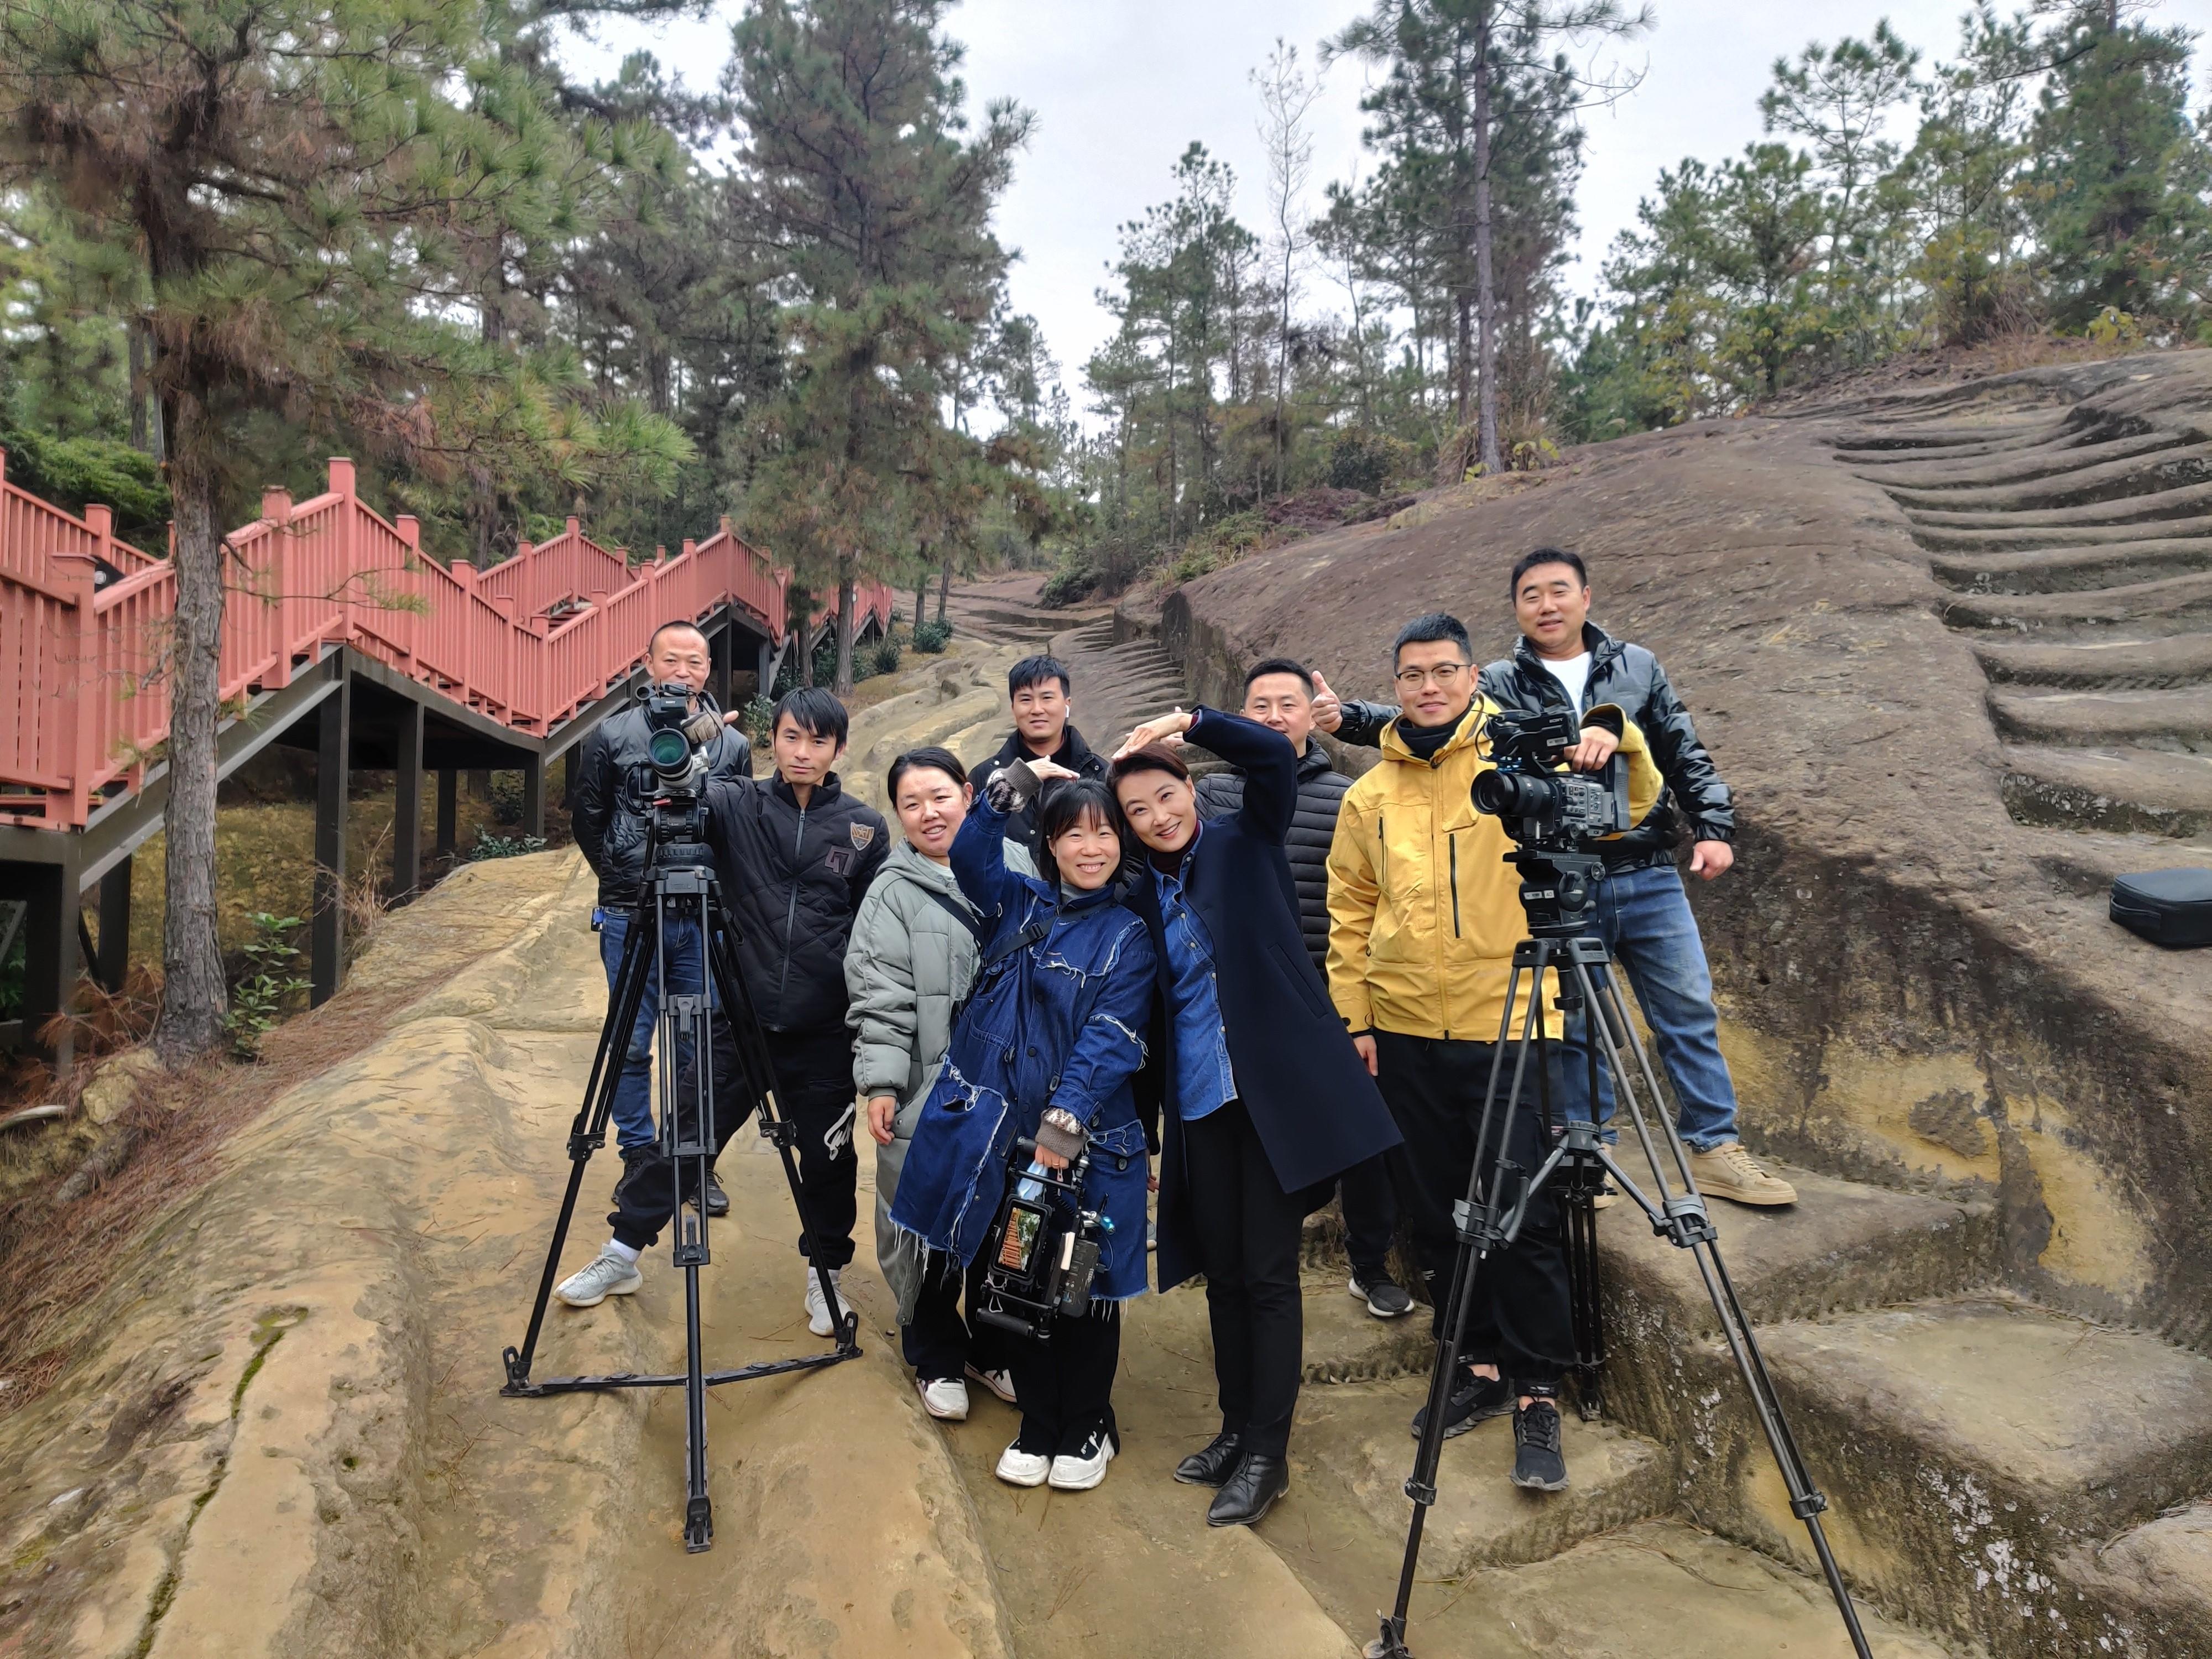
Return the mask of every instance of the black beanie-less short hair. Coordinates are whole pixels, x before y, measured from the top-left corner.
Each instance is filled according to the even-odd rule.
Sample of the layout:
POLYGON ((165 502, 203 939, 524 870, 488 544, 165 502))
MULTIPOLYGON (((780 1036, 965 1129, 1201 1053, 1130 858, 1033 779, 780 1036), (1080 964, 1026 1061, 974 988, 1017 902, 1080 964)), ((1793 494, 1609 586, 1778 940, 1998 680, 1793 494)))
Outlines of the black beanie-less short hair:
POLYGON ((781 721, 788 717, 805 733, 816 737, 832 736, 841 747, 848 740, 849 716, 844 704, 829 690, 819 687, 798 687, 788 691, 775 704, 769 725, 771 738, 781 721))

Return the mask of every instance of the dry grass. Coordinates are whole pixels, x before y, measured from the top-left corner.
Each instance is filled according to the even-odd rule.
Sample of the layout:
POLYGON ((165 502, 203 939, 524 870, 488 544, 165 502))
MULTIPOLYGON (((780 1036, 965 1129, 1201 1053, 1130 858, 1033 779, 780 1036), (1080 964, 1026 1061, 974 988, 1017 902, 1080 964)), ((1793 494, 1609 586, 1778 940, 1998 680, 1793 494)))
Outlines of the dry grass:
MULTIPOLYGON (((150 1076, 117 1121, 97 1131, 76 1115, 33 1137, 43 1145, 16 1156, 38 1159, 50 1173, 0 1199, 0 1414, 18 1409, 38 1397, 61 1376, 88 1330, 72 1317, 91 1306, 124 1267, 130 1245, 155 1218, 222 1171, 227 1140, 289 1087, 364 1049, 386 1032, 391 1017, 450 969, 435 963, 404 981, 387 975, 371 988, 344 995, 268 1033, 258 1064, 210 1058, 179 1073, 150 1076), (91 1164, 89 1192, 65 1204, 52 1175, 73 1164, 81 1174, 91 1164)), ((88 1066, 63 1087, 81 1094, 88 1066)))

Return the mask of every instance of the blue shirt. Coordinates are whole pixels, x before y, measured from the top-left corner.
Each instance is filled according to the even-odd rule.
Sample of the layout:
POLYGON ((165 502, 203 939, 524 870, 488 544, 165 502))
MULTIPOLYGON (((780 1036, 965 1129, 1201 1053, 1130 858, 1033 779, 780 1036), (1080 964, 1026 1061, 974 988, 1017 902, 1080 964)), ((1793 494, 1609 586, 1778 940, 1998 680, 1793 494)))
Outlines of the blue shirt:
MULTIPOLYGON (((1173 1023, 1175 1073, 1170 1080, 1178 1118, 1186 1122, 1203 1119, 1237 1096, 1218 1000, 1212 945, 1202 921, 1188 907, 1180 878, 1155 868, 1169 975, 1169 1015, 1173 1023)), ((1203 824, 1185 849, 1186 861, 1194 849, 1203 824)))

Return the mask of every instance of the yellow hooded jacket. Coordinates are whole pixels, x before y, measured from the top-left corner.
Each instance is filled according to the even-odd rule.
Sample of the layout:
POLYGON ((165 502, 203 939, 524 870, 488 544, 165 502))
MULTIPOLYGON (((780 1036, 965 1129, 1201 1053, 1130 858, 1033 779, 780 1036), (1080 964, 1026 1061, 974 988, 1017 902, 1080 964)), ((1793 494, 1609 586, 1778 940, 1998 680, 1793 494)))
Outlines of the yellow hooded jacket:
MULTIPOLYGON (((1330 927, 1327 971, 1332 1000, 1350 1030, 1490 1042, 1498 1039, 1513 950, 1527 935, 1516 869, 1504 860, 1513 845, 1497 819, 1475 811, 1469 793, 1477 774, 1491 769, 1486 725, 1497 706, 1480 696, 1433 763, 1423 762, 1405 745, 1394 721, 1381 737, 1382 761, 1357 781, 1344 799, 1328 861, 1330 927)), ((1640 822, 1657 801, 1663 783, 1638 729, 1623 717, 1622 753, 1627 759, 1632 822, 1640 822)), ((1559 1034, 1555 986, 1547 983, 1544 999, 1550 1032, 1559 1034)))

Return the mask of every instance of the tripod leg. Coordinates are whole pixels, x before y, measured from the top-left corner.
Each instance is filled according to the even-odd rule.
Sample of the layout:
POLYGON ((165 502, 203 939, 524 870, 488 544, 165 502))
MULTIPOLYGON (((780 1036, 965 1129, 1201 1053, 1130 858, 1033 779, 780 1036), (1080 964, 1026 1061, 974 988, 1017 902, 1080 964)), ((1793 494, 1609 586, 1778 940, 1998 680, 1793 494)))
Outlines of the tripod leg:
POLYGON ((522 1346, 504 1351, 502 1361, 507 1380, 501 1393, 512 1395, 527 1392, 529 1375, 589 1158, 602 1144, 646 985, 642 943, 646 932, 635 920, 628 929, 606 1018, 583 1100, 570 1128, 568 1146, 571 1168, 522 1346))
POLYGON ((1820 1519, 1827 1502, 1810 1479, 1750 1326, 1718 1253, 1717 1242, 1709 1238, 1692 1247, 1692 1252, 1785 1485, 1792 1512, 1803 1522, 1858 1659, 1870 1659, 1870 1649, 1820 1519))
MULTIPOLYGON (((1493 1058, 1470 1172, 1468 1199, 1460 1207, 1461 1242, 1437 1340, 1425 1415, 1413 1470, 1403 1488, 1413 1504, 1393 1610, 1382 1617, 1378 1638, 1365 1650, 1368 1659, 1412 1659, 1405 1638, 1427 1513, 1437 1498, 1436 1480, 1451 1394, 1460 1370, 1459 1354, 1487 1248, 1473 1242, 1484 1185, 1484 1155, 1496 1107, 1499 1075, 1526 968, 1516 957, 1510 975, 1498 1051, 1493 1058)), ((1516 1047, 1510 1092, 1504 1116, 1508 1123, 1520 1097, 1530 1044, 1526 1030, 1516 1047)), ((1537 960, 1524 1024, 1542 1029, 1542 961, 1537 960)), ((1502 1136, 1498 1163, 1488 1184, 1490 1205, 1502 1204, 1504 1152, 1510 1133, 1502 1136)))
POLYGON ((782 1115, 772 1059, 750 994, 725 939, 710 931, 708 958, 716 995, 725 1010, 743 1068, 762 1121, 763 1133, 777 1149, 808 1247, 809 1261, 832 1318, 841 1355, 857 1355, 857 1312, 845 1306, 818 1248, 819 1232, 805 1203, 793 1145, 794 1132, 792 1121, 782 1115))
MULTIPOLYGON (((702 1353, 702 1344, 698 1261, 696 1256, 684 1267, 687 1342, 686 1407, 687 1490, 684 1537, 686 1553, 702 1553, 710 1548, 714 1539, 706 1437, 706 1386, 702 1353)), ((678 1239, 703 1255, 703 1215, 686 1215, 679 1206, 678 1215, 678 1239)), ((702 1212, 704 1192, 701 1189, 702 1212)))
POLYGON ((1595 1231, 1595 1214, 1589 1195, 1572 1193, 1562 1196, 1566 1221, 1571 1307, 1577 1352, 1577 1405, 1583 1420, 1595 1420, 1602 1413, 1601 1372, 1605 1361, 1595 1231))

